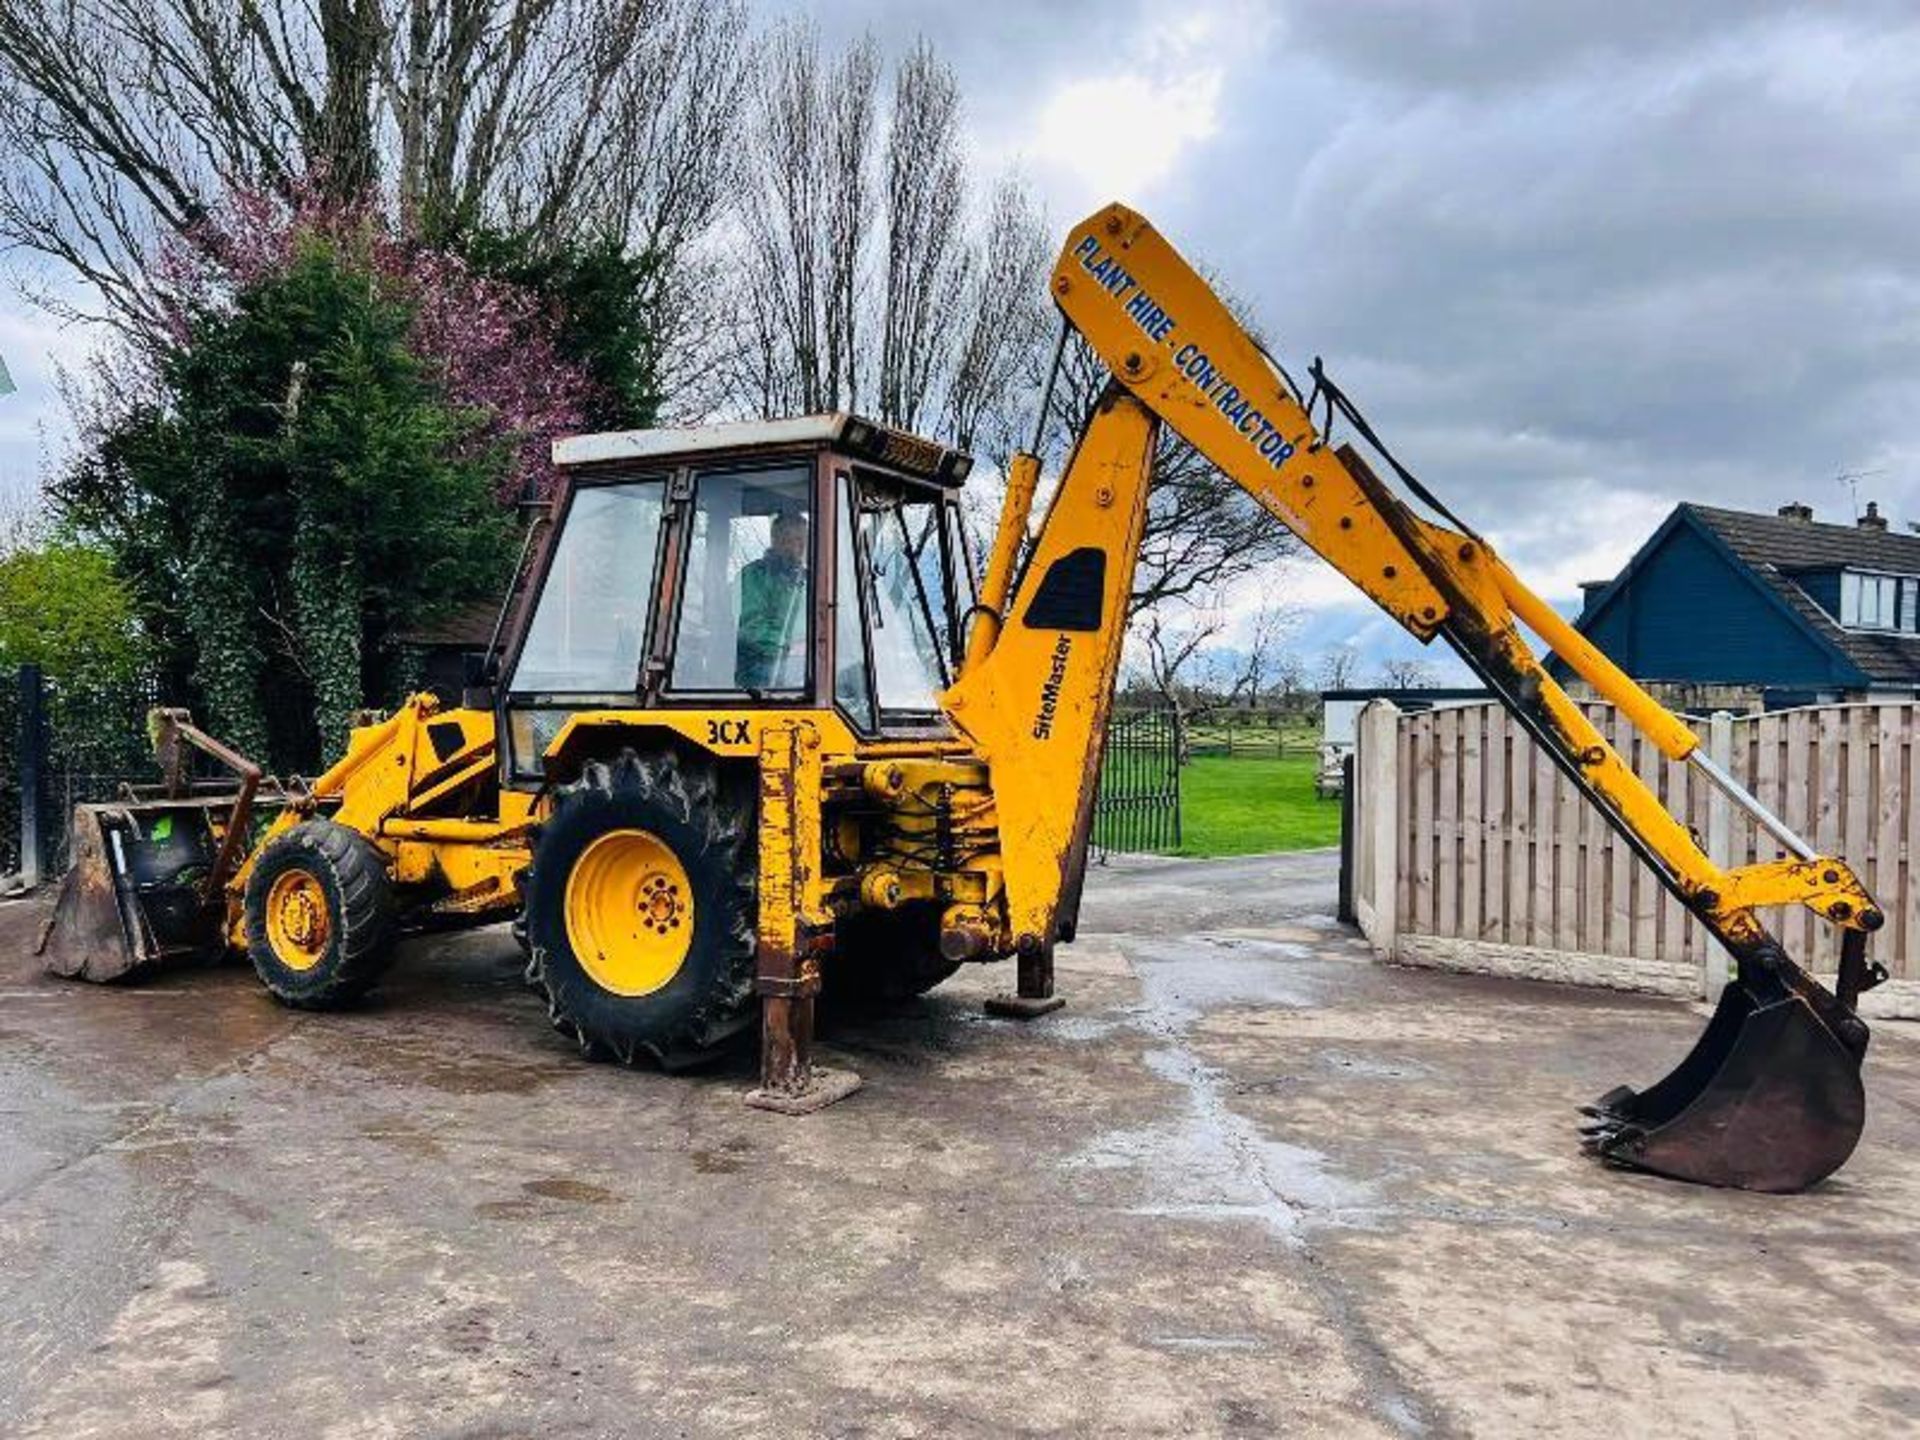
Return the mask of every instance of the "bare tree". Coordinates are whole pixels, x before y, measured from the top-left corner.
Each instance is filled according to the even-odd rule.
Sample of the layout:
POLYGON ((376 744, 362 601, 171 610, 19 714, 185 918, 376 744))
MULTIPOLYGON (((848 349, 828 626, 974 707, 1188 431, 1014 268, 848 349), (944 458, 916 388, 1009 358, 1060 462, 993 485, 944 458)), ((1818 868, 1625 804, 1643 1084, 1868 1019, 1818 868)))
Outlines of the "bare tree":
POLYGON ((1320 659, 1318 667, 1318 676, 1322 690, 1336 690, 1353 688, 1359 678, 1360 660, 1358 652, 1350 645, 1341 645, 1324 652, 1320 659))
POLYGON ((961 151, 960 102, 957 81, 923 38, 896 69, 886 148, 885 254, 877 403, 880 420, 915 430, 953 342, 943 333, 947 301, 962 288, 970 259, 965 244, 966 173, 961 151))
POLYGON ((995 184, 953 319, 958 321, 946 390, 944 428, 959 448, 983 454, 1002 474, 1016 449, 1028 443, 1036 416, 1030 413, 1025 371, 1030 358, 1044 341, 1047 320, 1043 289, 1050 260, 1050 245, 1043 218, 1025 185, 1008 175, 995 184))
POLYGON ((118 323, 137 330, 153 318, 146 269, 157 236, 190 232, 229 190, 288 194, 305 184, 354 202, 373 197, 429 237, 475 222, 538 236, 610 238, 657 258, 663 305, 679 279, 674 265, 728 193, 733 132, 744 95, 744 12, 737 0, 322 0, 299 5, 246 0, 5 0, 0 15, 0 240, 48 259, 97 290, 118 323))
POLYGON ((877 46, 864 37, 833 57, 823 54, 814 28, 791 21, 777 28, 766 43, 747 144, 765 163, 743 188, 738 250, 730 287, 735 324, 731 346, 718 358, 732 406, 766 415, 849 407, 907 429, 938 428, 960 448, 1008 451, 1038 335, 1047 257, 1043 226, 1019 182, 1007 178, 990 188, 982 213, 975 216, 958 87, 952 73, 923 40, 896 64, 883 90, 877 46))
POLYGON ((1432 685, 1434 677, 1433 667, 1426 661, 1416 658, 1403 658, 1384 661, 1379 669, 1380 683, 1385 687, 1399 689, 1415 689, 1432 685))
POLYGON ((1189 673, 1209 642, 1224 629, 1224 621, 1217 611, 1209 612, 1182 606, 1187 618, 1175 623, 1164 609, 1148 610, 1140 618, 1134 630, 1143 664, 1142 673, 1148 687, 1164 706, 1172 718, 1178 762, 1185 765, 1189 757, 1189 728, 1191 716, 1189 673))
POLYGON ((744 308, 740 314, 743 400, 763 413, 775 414, 858 407, 863 373, 857 362, 861 316, 859 299, 870 216, 879 64, 876 45, 867 37, 830 62, 822 59, 815 30, 790 21, 775 30, 761 53, 757 99, 751 108, 748 145, 759 158, 760 181, 745 186, 743 205, 744 246, 736 264, 744 308))
POLYGON ((29 483, 17 487, 0 482, 0 560, 19 551, 36 549, 47 540, 49 529, 45 505, 38 488, 29 483))
POLYGON ((1298 622, 1299 614, 1270 583, 1261 596, 1259 605, 1247 622, 1245 646, 1212 647, 1197 656, 1196 683, 1205 690, 1210 703, 1225 707, 1257 705, 1277 685, 1286 664, 1285 641, 1298 622))

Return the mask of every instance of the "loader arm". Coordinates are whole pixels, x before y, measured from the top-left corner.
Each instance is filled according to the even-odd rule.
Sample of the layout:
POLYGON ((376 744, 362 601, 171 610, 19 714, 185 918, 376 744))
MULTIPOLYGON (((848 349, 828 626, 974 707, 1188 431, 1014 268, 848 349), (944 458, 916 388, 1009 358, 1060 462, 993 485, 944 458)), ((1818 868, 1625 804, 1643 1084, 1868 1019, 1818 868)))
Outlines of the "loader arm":
MULTIPOLYGON (((1315 365, 1313 394, 1302 398, 1205 281, 1142 216, 1115 204, 1072 231, 1050 279, 1054 303, 1110 370, 1115 383, 1085 425, 1018 581, 1012 573, 1039 462, 1017 458, 963 674, 949 695, 950 711, 993 765, 1012 928, 1024 950, 1053 944, 1077 887, 1144 512, 1154 425, 1166 424, 1424 643, 1444 637, 1671 891, 1718 937, 1735 961, 1734 980, 1710 1031, 1675 1075, 1644 1093, 1616 1089, 1589 1110, 1588 1146, 1608 1159, 1693 1179, 1765 1189, 1797 1189, 1835 1168, 1853 1148, 1864 1115, 1857 1071, 1868 1037, 1852 1003, 1885 973, 1864 961, 1864 937, 1883 923, 1882 911, 1844 861, 1818 855, 1705 755, 1693 730, 1624 674, 1519 579, 1476 532, 1422 515, 1348 447, 1331 448, 1310 415, 1323 402, 1385 455, 1362 418, 1315 365), (1521 629, 1530 630, 1669 758, 1694 765, 1772 834, 1787 854, 1783 860, 1730 869, 1718 866, 1625 762, 1543 665, 1521 629), (1758 919, 1758 908, 1800 903, 1846 931, 1837 997, 1790 960, 1758 919), (1760 1098, 1781 1114, 1763 1144, 1733 1133, 1729 1113, 1760 1098), (1783 1039, 1746 1038, 1786 1027, 1783 1039)), ((1445 509, 1396 463, 1396 477, 1446 520, 1445 509)))

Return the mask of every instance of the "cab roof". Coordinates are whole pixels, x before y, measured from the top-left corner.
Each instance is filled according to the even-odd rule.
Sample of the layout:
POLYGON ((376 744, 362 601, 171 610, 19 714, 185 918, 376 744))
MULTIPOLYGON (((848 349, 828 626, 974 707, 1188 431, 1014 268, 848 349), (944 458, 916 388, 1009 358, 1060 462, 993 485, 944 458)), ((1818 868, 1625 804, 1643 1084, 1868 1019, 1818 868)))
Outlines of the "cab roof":
POLYGON ((951 486, 960 485, 972 468, 972 457, 932 441, 844 412, 833 412, 780 419, 721 422, 697 426, 625 430, 565 437, 552 442, 553 463, 561 467, 654 461, 720 451, 784 448, 832 448, 951 486))

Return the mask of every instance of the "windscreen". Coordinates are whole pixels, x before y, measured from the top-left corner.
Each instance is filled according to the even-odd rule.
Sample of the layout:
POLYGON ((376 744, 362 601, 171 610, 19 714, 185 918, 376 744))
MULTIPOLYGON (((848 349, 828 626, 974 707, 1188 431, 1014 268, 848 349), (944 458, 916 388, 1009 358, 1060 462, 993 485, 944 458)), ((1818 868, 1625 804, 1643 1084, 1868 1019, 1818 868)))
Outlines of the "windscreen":
POLYGON ((951 607, 944 533, 946 518, 940 496, 887 482, 864 478, 859 485, 859 555, 866 581, 867 617, 871 635, 875 689, 881 712, 931 713, 938 709, 937 696, 950 677, 951 607))
POLYGON ((595 694, 631 692, 636 688, 648 617, 663 504, 663 483, 656 480, 582 487, 572 498, 509 689, 516 692, 595 694))

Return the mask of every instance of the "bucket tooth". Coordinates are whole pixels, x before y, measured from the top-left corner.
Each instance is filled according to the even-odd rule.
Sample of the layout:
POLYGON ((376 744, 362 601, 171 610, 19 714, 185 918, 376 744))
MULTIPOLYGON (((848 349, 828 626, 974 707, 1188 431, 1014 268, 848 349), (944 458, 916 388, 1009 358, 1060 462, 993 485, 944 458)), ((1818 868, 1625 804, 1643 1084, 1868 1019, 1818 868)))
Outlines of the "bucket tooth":
POLYGON ((1606 1163, 1704 1184, 1768 1192, 1792 1192, 1812 1186, 1840 1167, 1854 1150, 1864 1125, 1865 1102, 1860 1070, 1866 1042, 1866 1026, 1815 982, 1775 951, 1764 969, 1742 965, 1743 977, 1726 987, 1707 1028, 1678 1067, 1644 1092, 1618 1086, 1581 1109, 1581 1147, 1606 1163))

